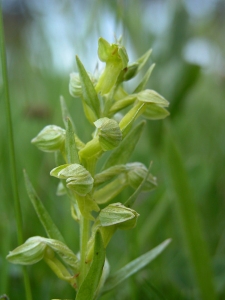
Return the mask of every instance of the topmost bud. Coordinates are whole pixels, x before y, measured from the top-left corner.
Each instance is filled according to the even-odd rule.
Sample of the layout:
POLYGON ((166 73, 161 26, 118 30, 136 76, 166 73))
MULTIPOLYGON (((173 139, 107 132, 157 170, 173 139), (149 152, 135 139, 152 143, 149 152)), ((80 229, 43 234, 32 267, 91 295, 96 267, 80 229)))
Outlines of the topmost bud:
POLYGON ((100 37, 98 44, 98 55, 100 60, 106 63, 106 65, 105 69, 98 82, 96 86, 96 90, 97 92, 101 92, 103 94, 107 94, 112 88, 116 82, 119 75, 121 71, 122 70, 127 67, 128 61, 128 56, 125 48, 124 47, 117 44, 109 44, 105 39, 101 38, 100 37))

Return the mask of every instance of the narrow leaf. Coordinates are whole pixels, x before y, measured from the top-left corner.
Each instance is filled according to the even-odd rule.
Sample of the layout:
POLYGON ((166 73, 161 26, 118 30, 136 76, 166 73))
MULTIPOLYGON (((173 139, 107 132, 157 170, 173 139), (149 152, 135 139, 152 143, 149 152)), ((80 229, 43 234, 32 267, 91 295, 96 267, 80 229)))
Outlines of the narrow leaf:
POLYGON ((78 271, 79 263, 79 261, 77 257, 70 248, 68 248, 65 244, 60 241, 53 239, 42 238, 43 242, 44 243, 48 245, 53 251, 57 253, 64 262, 64 263, 70 267, 76 272, 78 271))
POLYGON ((105 164, 103 168, 104 169, 106 169, 112 166, 126 163, 134 150, 137 143, 142 133, 144 125, 145 125, 145 121, 142 121, 131 130, 125 137, 119 145, 111 154, 105 164))
POLYGON ((94 253, 93 260, 88 273, 80 287, 77 294, 76 299, 77 300, 92 300, 95 298, 97 289, 101 278, 104 264, 105 260, 105 251, 103 242, 101 234, 98 230, 95 236, 95 240, 94 253))
POLYGON ((136 94, 132 94, 130 95, 129 95, 115 102, 110 109, 110 113, 113 113, 114 114, 119 111, 134 103, 134 102, 137 98, 137 95, 136 94))
POLYGON ((36 212, 39 219, 45 230, 47 235, 49 238, 58 240, 64 243, 65 243, 64 239, 56 225, 54 223, 41 201, 37 195, 33 187, 25 170, 24 171, 24 175, 27 193, 36 212))
POLYGON ((210 264, 210 259, 199 221, 199 216, 196 209, 194 201, 194 196, 191 189, 183 161, 180 153, 176 145, 170 128, 168 128, 166 135, 167 139, 165 149, 167 149, 166 155, 167 153, 166 159, 169 173, 167 178, 171 178, 171 183, 173 187, 176 197, 175 197, 181 222, 183 233, 189 252, 194 272, 201 295, 201 299, 210 300, 216 299, 216 295, 213 280, 213 276, 210 264))
POLYGON ((148 81, 155 66, 155 64, 152 64, 144 76, 139 84, 133 92, 133 93, 137 93, 143 90, 145 87, 148 81))
POLYGON ((82 87, 83 100, 90 110, 91 109, 95 116, 95 120, 93 120, 93 121, 97 120, 100 116, 100 103, 96 92, 92 82, 85 69, 83 65, 78 57, 76 57, 77 64, 80 76, 82 87))
POLYGON ((103 293, 105 293, 116 287, 119 284, 129 277, 137 272, 143 268, 156 258, 167 246, 170 242, 172 240, 168 239, 153 249, 134 260, 132 261, 109 277, 108 278, 103 289, 103 293))
POLYGON ((123 134, 123 136, 126 136, 129 132, 132 126, 134 121, 140 116, 142 115, 146 108, 146 104, 147 103, 138 101, 125 115, 122 119, 119 124, 121 130, 123 134))
POLYGON ((128 184, 127 180, 127 176, 125 174, 121 173, 121 174, 109 183, 105 185, 101 188, 95 191, 93 195, 94 198, 97 203, 100 204, 106 203, 110 201, 120 193, 128 184))
POLYGON ((60 96, 60 101, 61 107, 62 117, 65 127, 67 126, 67 118, 69 118, 72 124, 73 129, 75 132, 75 126, 73 122, 68 109, 65 101, 63 96, 60 96))
POLYGON ((147 61, 150 56, 152 52, 152 49, 149 50, 143 55, 134 63, 137 63, 138 64, 138 68, 137 72, 139 72, 143 67, 147 61))
POLYGON ((94 180, 94 185, 95 187, 103 183, 105 183, 109 180, 110 180, 114 177, 123 173, 127 171, 127 169, 126 165, 116 165, 107 169, 102 172, 95 175, 94 180))
POLYGON ((80 163, 79 160, 78 153, 75 142, 75 137, 74 135, 73 126, 71 121, 68 116, 67 118, 66 129, 66 136, 65 145, 66 149, 67 163, 69 164, 80 163))

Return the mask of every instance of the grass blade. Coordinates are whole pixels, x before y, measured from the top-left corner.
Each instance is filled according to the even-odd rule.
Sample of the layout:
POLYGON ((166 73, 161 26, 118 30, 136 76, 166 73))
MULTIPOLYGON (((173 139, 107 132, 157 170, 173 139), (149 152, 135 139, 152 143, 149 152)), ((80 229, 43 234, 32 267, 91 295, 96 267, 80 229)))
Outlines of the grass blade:
POLYGON ((210 261, 206 245, 204 241, 199 222, 199 218, 196 209, 193 199, 194 199, 192 192, 190 188, 188 179, 180 153, 177 148, 173 137, 169 128, 168 128, 166 145, 167 153, 167 160, 169 176, 171 178, 174 191, 176 195, 176 199, 181 222, 182 222, 183 235, 186 241, 198 286, 201 295, 201 299, 208 300, 212 300, 216 299, 212 273, 210 263, 210 261))
POLYGON ((119 284, 129 277, 143 268, 156 258, 167 246, 170 242, 172 240, 168 239, 153 249, 137 258, 129 263, 125 266, 116 272, 107 279, 103 290, 103 293, 107 292, 114 288, 119 284))
MULTIPOLYGON (((18 243, 21 244, 23 243, 22 217, 19 195, 18 186, 16 167, 15 150, 14 144, 13 129, 11 113, 10 99, 9 94, 8 78, 7 69, 7 63, 5 47, 4 30, 2 10, 2 4, 0 0, 0 49, 1 55, 2 73, 4 92, 5 94, 6 112, 9 141, 9 146, 11 162, 11 172, 12 184, 14 199, 14 205, 16 218, 18 243)), ((23 266, 23 272, 24 282, 26 294, 26 300, 32 300, 32 296, 29 279, 27 269, 23 266)))
POLYGON ((24 175, 27 192, 33 206, 36 212, 39 219, 45 230, 48 237, 52 239, 58 240, 66 244, 64 239, 59 230, 56 226, 39 198, 36 193, 33 187, 25 170, 24 171, 24 175))
POLYGON ((69 118, 72 124, 73 130, 76 131, 76 130, 75 126, 71 117, 65 101, 63 96, 60 96, 60 104, 61 106, 62 118, 66 129, 67 123, 67 118, 69 118))

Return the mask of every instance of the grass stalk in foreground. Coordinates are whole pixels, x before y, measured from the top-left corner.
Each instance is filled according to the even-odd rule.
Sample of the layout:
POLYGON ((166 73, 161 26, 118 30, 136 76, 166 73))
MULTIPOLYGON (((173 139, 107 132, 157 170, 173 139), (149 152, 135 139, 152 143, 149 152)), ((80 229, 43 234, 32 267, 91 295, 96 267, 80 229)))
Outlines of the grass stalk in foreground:
MULTIPOLYGON (((5 97, 7 125, 9 134, 9 145, 11 164, 11 176, 14 198, 14 203, 16 219, 18 243, 20 244, 23 243, 22 217, 18 188, 18 185, 16 173, 16 163, 15 152, 13 132, 13 127, 12 123, 11 110, 9 92, 8 78, 7 71, 7 64, 5 47, 4 30, 3 19, 2 8, 2 4, 0 1, 0 41, 1 59, 2 69, 3 85, 5 97)), ((26 293, 26 299, 31 300, 32 296, 30 286, 28 275, 25 267, 23 267, 23 271, 24 281, 26 293)))

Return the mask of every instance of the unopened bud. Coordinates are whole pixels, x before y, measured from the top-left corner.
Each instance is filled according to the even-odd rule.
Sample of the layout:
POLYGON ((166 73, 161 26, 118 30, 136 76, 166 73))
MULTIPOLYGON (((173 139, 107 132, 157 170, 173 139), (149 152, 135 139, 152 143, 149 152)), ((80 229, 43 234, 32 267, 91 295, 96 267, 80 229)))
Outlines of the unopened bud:
MULTIPOLYGON (((70 74, 69 91, 72 97, 78 98, 82 96, 82 86, 80 77, 79 73, 74 72, 70 74)), ((93 84, 96 80, 95 79, 91 74, 87 73, 93 84)))
POLYGON ((12 251, 10 251, 6 258, 12 263, 24 265, 27 265, 34 264, 43 259, 46 246, 44 243, 42 243, 41 237, 33 237, 28 239, 25 243, 19 246, 15 249, 12 251))
POLYGON ((113 203, 102 209, 100 213, 99 212, 99 217, 100 223, 102 227, 106 227, 116 225, 117 228, 122 229, 130 229, 134 227, 135 227, 139 214, 134 210, 127 207, 126 207, 120 203, 113 203))
POLYGON ((111 119, 105 117, 105 118, 98 119, 98 120, 94 122, 94 124, 99 131, 98 136, 99 134, 99 142, 101 146, 104 151, 110 150, 118 146, 122 139, 122 133, 118 124, 115 120, 111 119))
POLYGON ((82 165, 78 164, 66 164, 55 168, 50 172, 50 175, 56 177, 60 179, 66 179, 67 187, 73 190, 79 195, 81 196, 85 196, 86 195, 92 190, 94 181, 91 175, 82 165))
POLYGON ((49 125, 45 127, 44 128, 35 138, 33 138, 31 142, 37 146, 40 150, 47 152, 53 152, 62 149, 63 146, 65 141, 65 130, 60 127, 53 125, 49 125))
MULTIPOLYGON (((148 169, 141 163, 131 163, 126 165, 129 170, 127 174, 129 183, 132 188, 137 189, 139 186, 145 179, 148 173, 148 169)), ((150 174, 149 174, 147 178, 143 187, 143 191, 149 191, 153 189, 157 186, 157 182, 156 177, 155 177, 150 174)))
POLYGON ((121 71, 122 70, 127 67, 128 59, 127 53, 125 48, 117 44, 110 44, 105 40, 102 38, 99 39, 98 47, 98 51, 99 59, 104 62, 106 62, 106 66, 104 71, 102 75, 100 77, 98 82, 96 86, 96 90, 97 92, 101 92, 102 94, 106 94, 109 92, 116 82, 119 75, 121 71))

